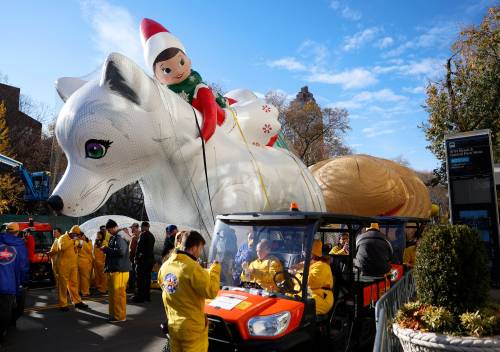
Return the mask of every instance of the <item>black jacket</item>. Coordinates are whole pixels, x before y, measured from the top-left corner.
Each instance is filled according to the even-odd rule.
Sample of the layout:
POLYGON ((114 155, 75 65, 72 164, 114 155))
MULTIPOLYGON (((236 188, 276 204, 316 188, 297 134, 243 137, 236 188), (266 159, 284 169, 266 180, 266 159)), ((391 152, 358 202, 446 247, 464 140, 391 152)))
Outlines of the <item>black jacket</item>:
POLYGON ((175 236, 169 236, 165 238, 164 243, 162 254, 162 258, 163 257, 169 253, 169 252, 175 248, 175 236))
POLYGON ((138 265, 150 265, 154 264, 154 250, 155 238, 153 234, 149 231, 145 231, 140 234, 137 246, 135 257, 135 263, 138 265))
POLYGON ((374 276, 382 276, 390 271, 391 268, 390 261, 392 257, 392 247, 390 243, 380 231, 370 230, 360 235, 356 240, 356 250, 355 265, 359 267, 363 275, 374 276))
POLYGON ((131 268, 129 257, 129 246, 126 240, 118 233, 111 236, 109 242, 108 247, 104 251, 106 255, 104 271, 107 272, 129 272, 131 268))

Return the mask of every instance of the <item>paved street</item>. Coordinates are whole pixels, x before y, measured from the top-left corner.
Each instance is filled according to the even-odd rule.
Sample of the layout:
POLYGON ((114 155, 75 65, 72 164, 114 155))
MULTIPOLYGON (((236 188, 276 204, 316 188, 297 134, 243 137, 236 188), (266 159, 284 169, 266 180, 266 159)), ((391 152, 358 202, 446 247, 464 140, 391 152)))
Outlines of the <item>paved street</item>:
POLYGON ((166 318, 161 301, 161 292, 156 290, 152 291, 152 301, 144 304, 127 304, 127 322, 112 324, 107 322, 107 296, 97 296, 85 301, 89 306, 88 310, 72 310, 66 313, 58 311, 56 303, 56 295, 53 289, 47 288, 39 288, 30 291, 27 298, 25 315, 18 320, 16 329, 10 329, 4 343, 0 348, 0 351, 16 352, 43 351, 51 350, 56 351, 86 352, 97 351, 161 351, 164 341, 158 324, 166 318))

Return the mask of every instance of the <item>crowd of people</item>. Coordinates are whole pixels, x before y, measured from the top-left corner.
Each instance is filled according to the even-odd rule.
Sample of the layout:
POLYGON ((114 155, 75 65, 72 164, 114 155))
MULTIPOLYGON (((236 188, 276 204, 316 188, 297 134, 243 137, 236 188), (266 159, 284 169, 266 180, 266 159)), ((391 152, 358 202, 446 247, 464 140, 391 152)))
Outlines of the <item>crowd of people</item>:
POLYGON ((82 309, 89 308, 81 299, 90 296, 92 287, 100 294, 108 293, 109 309, 109 321, 114 322, 121 322, 126 320, 126 299, 127 289, 135 293, 132 299, 133 303, 142 303, 150 300, 150 293, 151 273, 155 262, 154 251, 155 236, 149 231, 150 227, 149 222, 134 223, 128 228, 120 228, 114 220, 110 219, 105 225, 100 226, 93 243, 76 224, 70 230, 63 234, 59 228, 54 229, 54 241, 48 254, 51 259, 58 293, 60 311, 69 311, 68 302, 68 295, 75 308, 82 309))
MULTIPOLYGON (((297 278, 294 294, 302 295, 301 284, 303 276, 304 262, 297 263, 289 268, 284 268, 282 261, 272 254, 271 241, 262 238, 256 245, 254 232, 248 232, 247 240, 237 248, 228 250, 227 246, 236 247, 236 241, 217 242, 214 238, 211 250, 217 252, 217 247, 224 246, 222 252, 231 254, 232 258, 223 258, 224 264, 213 258, 209 269, 203 269, 201 258, 206 240, 197 231, 179 231, 175 225, 167 225, 162 254, 162 264, 158 274, 158 283, 161 289, 172 351, 192 350, 206 351, 208 347, 208 328, 204 312, 204 301, 216 297, 221 283, 221 272, 224 265, 231 265, 232 282, 237 286, 242 282, 254 282, 267 291, 278 291, 277 282, 281 281, 285 269, 297 278)), ((155 239, 148 222, 134 223, 128 228, 121 228, 111 219, 98 230, 93 243, 77 225, 64 233, 58 228, 53 229, 54 241, 49 252, 58 294, 59 309, 64 312, 69 311, 69 302, 77 309, 89 309, 82 300, 93 293, 102 294, 108 293, 109 311, 109 321, 116 323, 126 321, 127 292, 135 292, 131 300, 135 303, 150 302, 151 273, 156 262, 154 253, 155 239)), ((22 289, 29 277, 29 241, 18 237, 19 227, 14 223, 10 223, 0 238, 0 281, 10 283, 0 288, 0 332, 4 332, 20 313, 16 308, 22 300, 22 289)), ((308 293, 316 302, 317 315, 327 314, 333 307, 333 291, 334 279, 330 265, 331 255, 349 255, 349 233, 341 233, 337 242, 328 254, 320 240, 313 241, 308 277, 308 293)), ((363 275, 378 276, 387 274, 391 268, 392 246, 375 222, 355 240, 356 254, 353 262, 363 275)), ((406 256, 414 263, 414 246, 406 256)))

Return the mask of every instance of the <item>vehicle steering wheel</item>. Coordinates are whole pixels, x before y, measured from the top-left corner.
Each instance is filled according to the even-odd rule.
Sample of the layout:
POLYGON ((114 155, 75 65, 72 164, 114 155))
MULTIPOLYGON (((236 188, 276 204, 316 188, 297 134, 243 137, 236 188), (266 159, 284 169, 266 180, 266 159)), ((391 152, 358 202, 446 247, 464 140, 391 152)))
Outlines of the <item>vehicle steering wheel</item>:
POLYGON ((292 274, 287 271, 278 271, 273 277, 274 282, 278 288, 280 293, 285 294, 287 293, 292 294, 297 294, 302 291, 295 289, 297 283, 300 288, 301 282, 297 277, 297 276, 292 274), (282 280, 278 280, 278 275, 282 275, 282 280))
POLYGON ((258 283, 250 281, 241 281, 240 285, 238 286, 248 289, 263 289, 258 283))

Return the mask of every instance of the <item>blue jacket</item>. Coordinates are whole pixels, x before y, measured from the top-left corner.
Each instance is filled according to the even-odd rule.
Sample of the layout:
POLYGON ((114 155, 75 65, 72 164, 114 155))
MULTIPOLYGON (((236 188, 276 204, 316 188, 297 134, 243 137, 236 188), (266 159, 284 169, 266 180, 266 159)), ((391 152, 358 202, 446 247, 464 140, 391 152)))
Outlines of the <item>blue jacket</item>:
POLYGON ((15 235, 4 233, 0 233, 0 294, 16 294, 20 293, 20 286, 28 281, 29 277, 29 264, 26 247, 23 240, 14 236, 15 235))

